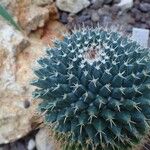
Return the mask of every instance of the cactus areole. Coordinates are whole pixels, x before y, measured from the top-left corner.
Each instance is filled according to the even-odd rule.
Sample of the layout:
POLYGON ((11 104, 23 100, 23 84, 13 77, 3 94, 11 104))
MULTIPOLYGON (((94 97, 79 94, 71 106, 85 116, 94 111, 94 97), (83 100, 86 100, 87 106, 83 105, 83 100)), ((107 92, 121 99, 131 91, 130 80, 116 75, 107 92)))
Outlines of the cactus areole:
POLYGON ((142 136, 146 134, 149 129, 150 109, 150 71, 149 50, 145 48, 140 47, 140 45, 127 37, 125 37, 116 32, 110 32, 98 27, 96 28, 84 28, 80 30, 73 31, 73 33, 65 36, 63 40, 56 40, 53 47, 46 50, 47 55, 44 57, 38 60, 40 67, 34 71, 37 77, 31 84, 38 87, 33 93, 34 97, 42 99, 42 101, 39 105, 39 110, 45 113, 45 121, 51 125, 58 138, 63 138, 64 144, 61 146, 66 150, 117 150, 130 149, 141 140, 142 136))

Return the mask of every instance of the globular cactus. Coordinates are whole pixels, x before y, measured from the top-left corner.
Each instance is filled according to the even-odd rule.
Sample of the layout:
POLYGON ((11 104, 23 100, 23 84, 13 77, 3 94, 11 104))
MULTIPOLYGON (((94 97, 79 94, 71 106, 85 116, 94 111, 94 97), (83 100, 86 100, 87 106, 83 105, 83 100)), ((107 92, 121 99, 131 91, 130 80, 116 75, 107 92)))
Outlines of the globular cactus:
POLYGON ((141 47, 135 42, 128 38, 123 36, 116 32, 107 31, 99 27, 95 28, 84 28, 79 30, 73 31, 73 33, 65 36, 63 40, 56 40, 53 47, 46 50, 47 54, 48 55, 38 60, 41 67, 34 71, 38 78, 32 81, 32 85, 39 87, 33 93, 34 97, 42 99, 42 101, 39 105, 40 112, 45 112, 45 119, 53 128, 56 133, 58 139, 63 138, 65 144, 62 146, 67 150, 117 150, 130 149, 139 142, 149 129, 150 109, 150 63, 149 50, 141 47))

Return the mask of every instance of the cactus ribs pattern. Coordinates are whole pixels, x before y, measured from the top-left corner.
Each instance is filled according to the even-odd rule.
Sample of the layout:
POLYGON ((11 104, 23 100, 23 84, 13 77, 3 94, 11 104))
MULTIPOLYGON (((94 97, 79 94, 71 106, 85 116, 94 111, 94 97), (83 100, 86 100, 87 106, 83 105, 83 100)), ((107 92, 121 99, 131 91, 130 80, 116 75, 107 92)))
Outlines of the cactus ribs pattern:
POLYGON ((98 27, 96 28, 85 28, 74 31, 71 35, 66 35, 62 41, 56 40, 53 47, 46 50, 47 54, 48 55, 38 60, 40 67, 34 71, 38 78, 32 81, 32 85, 39 87, 33 93, 34 97, 42 99, 42 101, 39 105, 40 112, 45 112, 45 121, 51 124, 58 138, 62 138, 64 142, 63 147, 66 150, 125 150, 130 149, 139 142, 142 137, 146 134, 149 129, 150 109, 150 71, 149 50, 141 47, 135 42, 126 37, 122 36, 116 32, 110 32, 98 27))

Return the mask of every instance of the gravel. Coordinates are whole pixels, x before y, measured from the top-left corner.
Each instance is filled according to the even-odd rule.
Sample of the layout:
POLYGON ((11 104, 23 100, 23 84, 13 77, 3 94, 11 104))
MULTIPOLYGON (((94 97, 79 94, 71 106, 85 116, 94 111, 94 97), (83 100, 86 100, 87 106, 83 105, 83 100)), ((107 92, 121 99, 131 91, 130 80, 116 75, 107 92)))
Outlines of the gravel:
POLYGON ((96 26, 98 22, 101 26, 105 26, 107 24, 112 24, 112 25, 116 24, 119 26, 120 26, 125 29, 126 32, 131 33, 133 27, 139 27, 147 29, 150 29, 150 0, 134 0, 134 3, 131 9, 124 11, 116 4, 120 2, 120 0, 90 0, 91 4, 90 6, 79 13, 75 15, 70 19, 69 14, 65 14, 65 18, 63 12, 60 12, 61 19, 62 23, 67 24, 68 28, 71 29, 76 25, 80 26, 84 23, 87 26, 96 26))

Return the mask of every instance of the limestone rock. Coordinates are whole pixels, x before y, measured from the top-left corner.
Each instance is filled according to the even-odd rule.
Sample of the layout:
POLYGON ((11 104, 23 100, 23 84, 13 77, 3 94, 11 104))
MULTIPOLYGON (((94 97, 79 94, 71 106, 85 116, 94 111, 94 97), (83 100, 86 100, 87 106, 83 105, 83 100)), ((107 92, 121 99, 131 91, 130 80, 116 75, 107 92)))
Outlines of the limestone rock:
MULTIPOLYGON (((32 92, 34 87, 29 84, 32 79, 34 78, 33 73, 33 67, 37 58, 45 54, 43 50, 46 44, 44 44, 43 40, 35 38, 34 36, 30 36, 30 45, 28 44, 27 40, 23 34, 16 30, 11 26, 6 23, 0 23, 0 144, 9 143, 7 142, 12 142, 26 135, 32 130, 38 126, 41 121, 41 119, 39 123, 36 117, 36 110, 38 101, 32 101, 32 92)), ((49 37, 51 40, 54 36, 59 38, 60 34, 56 34, 56 30, 62 30, 63 27, 59 25, 53 24, 55 27, 55 29, 49 32, 49 37)))
MULTIPOLYGON (((0 46, 2 50, 1 53, 1 57, 2 57, 0 65, 1 63, 1 65, 3 68, 0 75, 0 82, 1 82, 0 86, 1 91, 3 88, 3 90, 9 89, 10 90, 14 90, 14 92, 17 92, 17 90, 21 90, 19 88, 15 83, 15 76, 13 75, 15 71, 15 67, 16 68, 14 64, 16 60, 16 55, 18 54, 29 45, 29 41, 24 37, 22 33, 16 30, 10 25, 8 25, 1 17, 0 24, 0 46), (5 62, 5 67, 2 66, 5 62)), ((0 94, 1 92, 0 90, 0 94)))
POLYGON ((20 0, 22 1, 14 0, 0 0, 0 4, 4 6, 9 12, 13 17, 15 21, 19 23, 22 29, 26 31, 27 34, 31 33, 31 32, 36 30, 39 28, 44 27, 44 26, 48 21, 49 20, 57 20, 59 19, 59 15, 58 10, 55 3, 53 1, 55 0, 20 0))
POLYGON ((32 117, 35 115, 36 109, 35 110, 36 102, 34 102, 29 106, 31 107, 26 108, 24 104, 26 100, 28 100, 30 104, 32 99, 31 94, 31 87, 29 84, 30 79, 31 81, 32 74, 31 65, 34 61, 38 54, 39 54, 38 51, 41 51, 42 47, 43 46, 39 46, 39 41, 35 41, 37 42, 33 47, 33 41, 31 45, 31 46, 17 54, 16 56, 12 56, 10 52, 6 55, 6 59, 4 59, 1 69, 0 76, 0 108, 0 144, 11 142, 12 142, 24 136, 32 130, 31 123, 32 117))
POLYGON ((69 12, 75 14, 79 12, 83 9, 89 6, 90 4, 89 0, 56 0, 56 4, 59 9, 63 11, 69 12))
POLYGON ((19 85, 16 81, 16 76, 15 74, 17 70, 16 61, 17 57, 22 51, 24 49, 29 45, 29 41, 24 36, 22 33, 16 30, 11 26, 9 25, 1 18, 0 23, 0 48, 1 46, 0 54, 0 144, 9 142, 12 138, 19 138, 23 134, 29 130, 29 120, 25 120, 27 116, 24 111, 20 111, 23 109, 23 101, 21 102, 20 99, 24 100, 25 96, 24 98, 19 95, 23 93, 24 93, 24 88, 19 85), (18 131, 19 129, 20 133, 16 131, 18 131), (19 103, 16 102, 20 101, 19 103), (20 116, 25 116, 23 117, 20 116), (22 124, 21 126, 19 125, 22 124))

